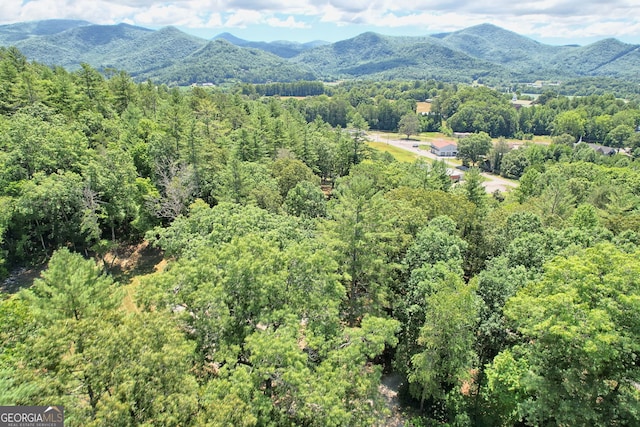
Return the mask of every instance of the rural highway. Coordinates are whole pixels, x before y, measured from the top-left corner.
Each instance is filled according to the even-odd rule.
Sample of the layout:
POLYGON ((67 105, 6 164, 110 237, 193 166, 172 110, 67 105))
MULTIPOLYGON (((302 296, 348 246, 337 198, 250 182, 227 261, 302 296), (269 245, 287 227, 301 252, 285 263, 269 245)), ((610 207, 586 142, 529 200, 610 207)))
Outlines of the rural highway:
MULTIPOLYGON (((368 135, 372 141, 388 143, 389 145, 409 151, 421 156, 433 159, 444 160, 447 165, 454 169, 457 165, 451 162, 445 157, 439 157, 426 150, 419 147, 413 147, 417 143, 423 147, 429 144, 428 142, 422 141, 399 139, 390 139, 388 134, 383 133, 369 132, 368 135)), ((517 183, 492 174, 482 173, 484 180, 483 185, 488 193, 492 193, 496 190, 503 192, 509 191, 517 186, 517 183)))

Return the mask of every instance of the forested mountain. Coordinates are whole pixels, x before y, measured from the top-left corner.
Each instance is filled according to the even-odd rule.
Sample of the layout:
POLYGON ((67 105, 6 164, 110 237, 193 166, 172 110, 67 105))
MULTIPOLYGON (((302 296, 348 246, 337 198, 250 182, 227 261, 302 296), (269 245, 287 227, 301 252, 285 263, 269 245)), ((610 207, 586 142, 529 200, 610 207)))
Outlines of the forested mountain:
MULTIPOLYGON (((114 64, 110 59, 111 55, 123 48, 127 49, 129 45, 151 33, 156 33, 152 30, 125 24, 117 25, 96 25, 80 26, 48 36, 34 37, 14 43, 28 58, 32 58, 46 64, 54 64, 76 70, 83 61, 99 68, 105 64, 114 64)), ((130 51, 130 55, 139 54, 136 50, 130 51)), ((143 44, 137 47, 144 48, 143 44)), ((156 55, 162 55, 161 51, 156 55)))
POLYGON ((166 28, 155 31, 123 24, 112 26, 90 25, 82 21, 42 21, 38 23, 29 23, 0 26, 0 42, 6 46, 15 45, 30 59, 52 65, 60 65, 76 70, 81 62, 85 62, 101 70, 112 68, 125 70, 138 80, 153 78, 163 82, 200 83, 244 80, 250 82, 271 80, 282 81, 304 78, 335 79, 344 78, 395 79, 414 79, 435 78, 440 80, 470 82, 479 78, 492 82, 505 84, 546 79, 563 80, 593 76, 626 79, 633 82, 640 82, 640 58, 638 46, 625 44, 613 39, 605 40, 585 46, 552 46, 543 44, 495 26, 484 24, 451 33, 420 37, 398 37, 367 33, 331 44, 320 42, 302 44, 283 41, 267 42, 242 40, 227 33, 218 35, 215 40, 224 40, 240 49, 221 48, 215 61, 201 50, 209 41, 188 35, 174 28, 166 28), (267 71, 254 60, 258 54, 250 49, 257 49, 271 56, 260 56, 271 71, 262 80, 257 77, 267 71), (242 70, 237 61, 244 48, 249 50, 244 54, 251 59, 242 70), (305 66, 299 73, 291 72, 301 64, 305 66), (207 67, 197 62, 204 57, 207 67), (181 79, 178 75, 190 76, 181 79))
POLYGON ((605 76, 614 77, 636 81, 636 64, 640 64, 640 46, 623 43, 615 39, 608 38, 583 47, 579 47, 563 51, 552 58, 550 62, 550 66, 555 66, 559 69, 570 70, 577 75, 586 76, 605 76))
POLYGON ((525 72, 531 72, 554 56, 565 50, 572 50, 572 47, 562 47, 546 45, 504 29, 488 24, 483 24, 451 33, 437 35, 436 37, 449 47, 458 50, 476 58, 503 65, 514 71, 525 72))
POLYGON ((441 78, 448 80, 468 79, 474 76, 490 73, 496 75, 508 75, 509 71, 498 65, 474 58, 446 46, 436 39, 425 37, 391 37, 369 32, 362 34, 354 38, 323 46, 304 52, 291 60, 303 64, 307 64, 318 73, 321 78, 334 79, 362 77, 387 80, 399 75, 412 79, 441 78))
POLYGON ((320 41, 316 41, 304 43, 285 41, 262 42, 258 41, 249 41, 238 38, 229 33, 222 33, 213 38, 214 40, 221 39, 225 40, 234 45, 242 47, 256 48, 264 51, 272 53, 283 58, 291 58, 306 50, 316 47, 328 44, 328 42, 320 41))
POLYGON ((0 25, 0 42, 2 45, 15 43, 21 40, 27 39, 32 37, 53 35, 73 28, 90 25, 90 22, 79 20, 74 20, 52 19, 53 20, 34 21, 4 25, 0 25))
POLYGON ((237 47, 223 40, 216 40, 209 42, 200 49, 167 67, 160 68, 137 74, 137 77, 144 79, 148 78, 173 84, 186 85, 194 83, 210 82, 218 84, 228 82, 266 83, 272 81, 280 81, 284 82, 304 80, 314 80, 316 77, 309 67, 290 63, 284 59, 258 49, 237 47))
MULTIPOLYGON (((395 82, 354 80, 331 86, 331 93, 301 98, 262 97, 259 93, 279 87, 320 93, 319 82, 179 88, 147 81, 137 83, 124 71, 102 74, 85 63, 75 72, 30 61, 16 48, 0 48, 0 405, 63 405, 67 426, 239 426, 380 427, 399 422, 416 426, 640 426, 640 132, 640 103, 603 94, 568 98, 548 90, 529 108, 514 109, 509 96, 492 89, 428 80, 395 82), (452 183, 444 161, 415 157, 404 161, 373 148, 390 146, 367 141, 369 130, 406 130, 408 122, 443 139, 456 130, 474 132, 459 142, 460 160, 520 181, 516 190, 487 194, 479 168, 469 168, 462 183, 452 183), (401 399, 389 402, 382 386, 384 375, 392 373, 401 399), (513 149, 504 136, 533 139, 535 133, 551 143, 526 143, 513 149), (429 115, 416 114, 416 99, 433 98, 429 115), (603 155, 586 144, 587 139, 622 151, 603 155)), ((206 44, 203 55, 269 54, 239 48, 221 40, 206 44)))

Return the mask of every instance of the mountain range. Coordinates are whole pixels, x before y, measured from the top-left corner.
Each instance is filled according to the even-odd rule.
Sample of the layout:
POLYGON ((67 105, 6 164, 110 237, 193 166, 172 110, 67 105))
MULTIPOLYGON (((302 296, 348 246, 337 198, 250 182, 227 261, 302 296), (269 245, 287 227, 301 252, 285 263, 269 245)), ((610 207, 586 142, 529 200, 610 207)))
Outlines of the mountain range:
POLYGON ((584 46, 573 45, 557 46, 547 45, 493 25, 484 24, 449 33, 410 37, 387 36, 370 32, 334 43, 319 41, 308 43, 246 41, 225 32, 210 40, 189 35, 173 27, 154 30, 126 24, 110 25, 95 25, 85 21, 63 20, 46 20, 0 26, 0 45, 18 47, 28 59, 51 65, 58 65, 73 70, 85 62, 100 70, 112 69, 125 70, 136 80, 152 79, 158 82, 176 84, 241 82, 260 83, 273 81, 326 80, 362 78, 377 79, 429 79, 466 82, 479 79, 506 82, 512 81, 563 80, 585 77, 606 77, 640 83, 640 45, 625 44, 615 39, 606 39, 584 46))

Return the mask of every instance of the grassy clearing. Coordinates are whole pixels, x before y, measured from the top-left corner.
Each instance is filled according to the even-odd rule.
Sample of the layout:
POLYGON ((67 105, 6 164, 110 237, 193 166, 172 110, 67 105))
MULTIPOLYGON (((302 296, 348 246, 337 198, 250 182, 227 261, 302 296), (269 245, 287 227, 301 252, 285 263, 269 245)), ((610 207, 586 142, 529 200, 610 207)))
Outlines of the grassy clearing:
POLYGON ((551 136, 543 135, 545 136, 534 136, 532 143, 545 144, 551 144, 552 141, 551 136))
POLYGON ((419 113, 426 113, 431 111, 431 103, 425 102, 417 102, 416 105, 416 112, 419 113))
POLYGON ((110 265, 108 270, 116 282, 120 283, 124 292, 121 309, 128 313, 138 313, 139 309, 136 304, 136 294, 140 284, 140 279, 144 276, 150 275, 156 272, 161 271, 166 267, 166 260, 164 259, 162 251, 157 248, 151 247, 146 240, 138 244, 121 246, 114 252, 109 254, 105 257, 110 265))
POLYGON ((444 134, 440 132, 421 132, 420 135, 421 139, 429 140, 438 139, 449 139, 453 140, 453 138, 449 137, 444 134))
POLYGON ((394 156, 397 161, 413 163, 419 156, 416 154, 411 152, 388 144, 384 142, 367 142, 368 146, 382 152, 388 152, 394 156))
POLYGON ((122 303, 122 309, 128 313, 137 313, 140 311, 136 303, 136 294, 141 282, 141 278, 151 275, 164 270, 167 265, 167 261, 163 259, 158 260, 158 254, 145 254, 140 265, 133 269, 130 273, 130 278, 129 283, 123 285, 124 295, 122 303), (153 272, 149 271, 148 264, 153 263, 153 272))
POLYGON ((441 157, 441 159, 444 159, 446 163, 452 165, 457 166, 461 166, 462 164, 462 160, 455 157, 441 157))
POLYGON ((140 284, 140 277, 134 277, 131 282, 123 287, 124 291, 124 297, 122 303, 122 308, 125 312, 130 313, 139 313, 139 309, 135 302, 135 295, 138 288, 140 284))

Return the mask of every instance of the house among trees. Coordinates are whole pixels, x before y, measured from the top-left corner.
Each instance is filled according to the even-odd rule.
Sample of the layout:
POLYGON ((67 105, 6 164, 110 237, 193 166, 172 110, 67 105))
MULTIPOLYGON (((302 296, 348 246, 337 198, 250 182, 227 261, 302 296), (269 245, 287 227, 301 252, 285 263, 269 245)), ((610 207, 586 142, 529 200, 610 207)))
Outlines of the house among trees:
POLYGON ((611 156, 615 155, 618 152, 615 148, 604 146, 596 144, 589 143, 588 146, 595 151, 600 154, 611 156))
POLYGON ((461 181, 462 177, 462 176, 461 172, 455 169, 451 168, 447 168, 446 171, 447 174, 451 180, 452 183, 456 183, 461 181))
POLYGON ((529 100, 522 100, 514 99, 516 100, 512 100, 511 104, 517 111, 521 108, 527 108, 532 106, 533 105, 533 101, 529 100))
POLYGON ((458 149, 457 148, 457 144, 455 141, 451 141, 439 139, 431 142, 431 147, 430 152, 437 156, 446 157, 453 157, 457 156, 458 149))

